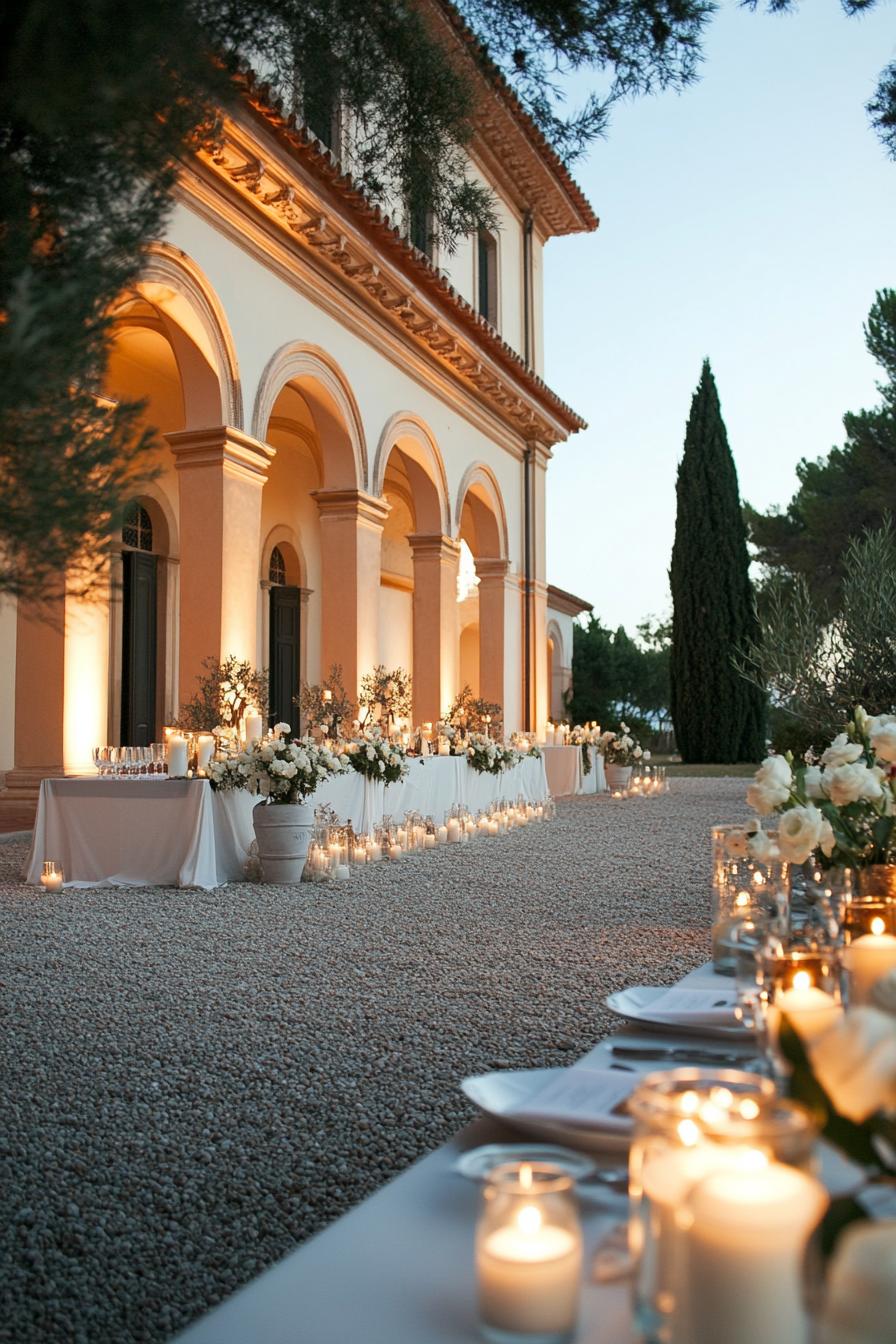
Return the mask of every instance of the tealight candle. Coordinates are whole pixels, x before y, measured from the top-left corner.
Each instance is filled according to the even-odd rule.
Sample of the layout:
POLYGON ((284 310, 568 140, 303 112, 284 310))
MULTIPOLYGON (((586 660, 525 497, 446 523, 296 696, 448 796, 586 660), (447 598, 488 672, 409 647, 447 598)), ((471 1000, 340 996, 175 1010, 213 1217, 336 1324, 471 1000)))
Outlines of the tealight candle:
POLYGON ((807 1344, 810 1327, 803 1301, 803 1261, 806 1243, 828 1204, 828 1194, 817 1180, 801 1171, 778 1162, 770 1162, 758 1170, 725 1170, 710 1175, 698 1184, 691 1197, 689 1211, 693 1222, 687 1235, 690 1321, 689 1344, 783 1344, 807 1344))
POLYGON ((851 1004, 864 1004, 868 1002, 876 982, 896 965, 896 937, 886 932, 885 920, 881 917, 874 917, 870 923, 870 932, 857 938, 844 950, 843 958, 849 977, 849 995, 851 1004))
POLYGON ((63 888, 64 876, 62 866, 55 861, 44 861, 40 878, 41 884, 46 892, 58 892, 63 888))

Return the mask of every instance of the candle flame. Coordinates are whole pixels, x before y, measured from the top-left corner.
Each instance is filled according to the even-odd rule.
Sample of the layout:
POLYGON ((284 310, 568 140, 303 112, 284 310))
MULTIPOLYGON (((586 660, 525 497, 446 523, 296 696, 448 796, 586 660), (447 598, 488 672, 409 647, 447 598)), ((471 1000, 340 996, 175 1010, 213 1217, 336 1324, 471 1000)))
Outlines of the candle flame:
POLYGON ((691 1119, 684 1119, 678 1124, 677 1131, 680 1139, 683 1145, 690 1147, 696 1145, 700 1139, 700 1130, 697 1124, 691 1119))
POLYGON ((744 908, 749 904, 750 898, 748 892, 742 891, 737 894, 735 901, 736 908, 744 908))
POLYGON ((516 1216, 517 1225, 521 1233, 527 1236, 533 1236, 537 1234, 542 1224, 542 1216, 540 1210, 532 1205, 524 1205, 518 1212, 516 1216))
POLYGON ((885 930, 885 921, 880 917, 876 917, 871 920, 870 930, 873 935, 879 936, 883 934, 885 930))
POLYGON ((523 1163, 520 1168, 519 1177, 521 1189, 530 1190, 532 1187, 532 1169, 531 1165, 527 1163, 523 1163))
POLYGON ((764 874, 758 870, 753 872, 752 879, 754 886, 760 887, 764 885, 765 879, 764 874))
POLYGON ((681 1096, 679 1102, 680 1110, 686 1115, 691 1115, 695 1113, 699 1105, 699 1098, 697 1093, 692 1090, 687 1090, 681 1096))
POLYGON ((711 1101, 716 1105, 726 1110, 730 1110, 734 1101, 733 1093, 726 1087, 717 1086, 712 1088, 710 1092, 711 1101))
POLYGON ((758 1117, 760 1109, 756 1101, 751 1098, 745 1098, 740 1102, 739 1111, 741 1117, 746 1120, 752 1120, 758 1117))
POLYGON ((799 971, 794 974, 792 988, 798 991, 804 991, 810 988, 812 984, 812 980, 808 971, 799 971))

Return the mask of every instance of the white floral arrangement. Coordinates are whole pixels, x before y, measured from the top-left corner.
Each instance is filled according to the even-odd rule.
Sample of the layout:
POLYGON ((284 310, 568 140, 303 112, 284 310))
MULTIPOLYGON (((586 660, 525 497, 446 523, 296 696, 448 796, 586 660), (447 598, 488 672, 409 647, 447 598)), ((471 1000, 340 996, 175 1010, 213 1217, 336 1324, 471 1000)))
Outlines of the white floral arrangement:
MULTIPOLYGON (((896 715, 870 716, 859 706, 845 731, 838 735, 817 761, 811 752, 802 764, 795 766, 791 755, 771 755, 763 762, 747 792, 747 802, 761 817, 779 813, 777 843, 782 858, 793 863, 805 863, 813 854, 822 864, 855 867, 896 863, 896 715)), ((750 843, 750 854, 757 859, 764 840, 760 830, 750 843)))
POLYGON ((275 804, 291 804, 305 802, 325 780, 349 770, 349 757, 341 747, 334 749, 319 744, 309 737, 292 740, 288 737, 289 725, 277 724, 273 737, 254 742, 236 756, 237 771, 245 781, 243 787, 275 804))
POLYGON ((401 747, 389 742, 378 729, 371 729, 346 746, 350 766, 365 777, 391 784, 399 781, 407 774, 409 767, 406 753, 401 747))
POLYGON ((651 753, 642 749, 640 743, 631 736, 631 731, 625 723, 620 723, 618 733, 610 729, 599 736, 599 745, 606 764, 627 767, 643 761, 648 762, 651 758, 651 753))
POLYGON ((468 762, 477 772, 484 773, 498 774, 507 767, 514 765, 519 758, 517 753, 484 734, 474 733, 467 738, 466 753, 468 762))
POLYGON ((522 733, 513 733, 510 740, 510 746, 516 756, 517 761, 521 761, 527 758, 542 759, 542 752, 539 746, 522 733))
POLYGON ((206 769, 211 788, 216 791, 227 791, 247 788, 246 782, 250 767, 247 763, 241 763, 236 757, 225 757, 211 760, 206 769))

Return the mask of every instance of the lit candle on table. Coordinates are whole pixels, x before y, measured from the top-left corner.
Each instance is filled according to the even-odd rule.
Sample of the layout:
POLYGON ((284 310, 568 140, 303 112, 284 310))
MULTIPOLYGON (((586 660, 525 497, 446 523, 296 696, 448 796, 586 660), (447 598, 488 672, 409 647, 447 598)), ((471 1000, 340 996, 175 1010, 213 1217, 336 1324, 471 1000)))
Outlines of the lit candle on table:
POLYGON ((215 740, 213 735, 209 734, 199 734, 197 741, 197 773, 201 775, 205 774, 215 751, 215 740))
POLYGON ((849 976, 850 1004, 864 1004, 868 1002, 875 983, 896 965, 896 937, 886 932, 886 925, 883 917, 875 916, 870 923, 870 932, 855 939, 844 951, 844 960, 849 976))
POLYGON ((262 739, 264 732, 262 713, 256 708, 252 707, 247 710, 243 720, 244 732, 244 739, 247 745, 262 739))
POLYGON ((489 1330, 523 1338, 558 1339, 571 1338, 578 1314, 582 1252, 581 1234, 576 1222, 569 1220, 565 1227, 551 1221, 551 1203, 542 1200, 531 1186, 531 1169, 523 1163, 519 1171, 518 1197, 507 1200, 506 1221, 491 1217, 487 1205, 477 1230, 476 1251, 479 1309, 483 1325, 489 1330))
POLYGON ((807 1241, 828 1204, 828 1196, 819 1181, 790 1166, 771 1161, 754 1170, 727 1170, 708 1175, 694 1190, 688 1206, 692 1224, 687 1236, 690 1323, 688 1344, 807 1344, 810 1328, 803 1301, 803 1261, 807 1241))
POLYGON ((440 738, 438 746, 438 755, 441 757, 448 757, 450 754, 450 744, 448 740, 443 738, 440 738))
POLYGON ((831 994, 814 985, 809 971, 801 970, 794 973, 791 988, 776 991, 768 1012, 769 1026, 774 1036, 778 1032, 781 1016, 785 1015, 803 1040, 810 1041, 830 1028, 841 1014, 842 1009, 831 994))

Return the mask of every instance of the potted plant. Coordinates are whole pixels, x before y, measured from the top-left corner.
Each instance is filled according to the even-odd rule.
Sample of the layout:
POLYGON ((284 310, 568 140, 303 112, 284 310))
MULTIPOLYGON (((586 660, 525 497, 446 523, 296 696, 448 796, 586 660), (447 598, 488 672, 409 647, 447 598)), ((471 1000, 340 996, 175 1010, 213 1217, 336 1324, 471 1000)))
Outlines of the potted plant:
POLYGON ((599 740, 599 748, 604 758, 607 787, 611 790, 623 790, 629 787, 633 767, 636 762, 650 760, 650 753, 643 751, 639 743, 631 736, 628 726, 621 722, 618 732, 610 730, 602 734, 599 740))
MULTIPOLYGON (((317 744, 309 737, 290 741, 288 724, 277 724, 273 731, 273 737, 254 742, 236 756, 236 774, 244 780, 243 787, 262 798, 253 810, 253 821, 264 881, 290 885, 301 881, 314 821, 314 808, 308 801, 322 782, 347 770, 350 764, 346 754, 317 744)), ((231 767, 227 775, 230 781, 234 773, 231 767)))

